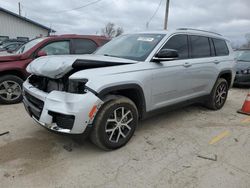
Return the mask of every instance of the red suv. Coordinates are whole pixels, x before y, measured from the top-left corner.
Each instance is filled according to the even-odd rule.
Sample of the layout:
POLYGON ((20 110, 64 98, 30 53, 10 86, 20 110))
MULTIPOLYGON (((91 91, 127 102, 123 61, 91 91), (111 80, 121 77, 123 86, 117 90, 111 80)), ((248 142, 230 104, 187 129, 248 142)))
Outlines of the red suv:
POLYGON ((52 36, 44 38, 39 38, 32 40, 24 45, 14 54, 6 56, 0 56, 0 103, 5 104, 14 104, 20 102, 22 99, 21 91, 23 81, 27 78, 28 74, 26 71, 26 68, 29 63, 36 58, 43 56, 50 55, 80 54, 89 54, 93 53, 96 49, 104 44, 109 41, 107 38, 100 36, 76 35, 62 35, 60 36, 52 36))

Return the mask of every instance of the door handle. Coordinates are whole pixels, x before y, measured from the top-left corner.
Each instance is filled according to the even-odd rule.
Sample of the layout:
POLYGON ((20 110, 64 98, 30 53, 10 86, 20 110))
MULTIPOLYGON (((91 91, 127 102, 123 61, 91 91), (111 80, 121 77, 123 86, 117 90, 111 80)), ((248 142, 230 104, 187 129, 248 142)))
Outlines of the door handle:
POLYGON ((192 66, 193 65, 188 62, 186 62, 182 65, 187 68, 192 66))
POLYGON ((221 61, 215 60, 214 59, 214 64, 219 64, 220 62, 221 61))

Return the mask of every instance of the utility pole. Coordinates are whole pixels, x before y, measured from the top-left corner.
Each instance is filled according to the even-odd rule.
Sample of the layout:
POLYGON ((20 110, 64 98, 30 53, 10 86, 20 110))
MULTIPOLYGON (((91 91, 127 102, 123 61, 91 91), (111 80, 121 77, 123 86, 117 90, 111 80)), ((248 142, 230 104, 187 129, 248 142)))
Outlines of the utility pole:
POLYGON ((21 3, 19 1, 18 5, 19 9, 19 16, 21 16, 21 3))
POLYGON ((169 9, 170 0, 166 0, 166 4, 165 17, 164 26, 164 30, 167 30, 168 25, 168 21, 169 9))

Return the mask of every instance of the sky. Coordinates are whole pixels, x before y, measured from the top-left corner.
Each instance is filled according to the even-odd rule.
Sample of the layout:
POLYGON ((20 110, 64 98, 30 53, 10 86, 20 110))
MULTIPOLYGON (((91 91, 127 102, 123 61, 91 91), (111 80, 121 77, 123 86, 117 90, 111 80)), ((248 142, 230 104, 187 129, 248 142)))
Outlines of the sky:
MULTIPOLYGON (((163 29, 165 9, 166 0, 80 0, 45 0, 41 1, 27 0, 0 0, 0 6, 18 14, 18 2, 21 2, 22 15, 47 26, 57 31, 57 34, 67 34, 71 33, 80 34, 101 34, 101 30, 107 22, 112 22, 123 28, 125 32, 130 32, 148 30, 158 30, 163 29), (75 9, 75 8, 87 5, 93 2, 93 4, 86 7, 75 9), (151 21, 150 20, 156 11, 159 6, 159 9, 151 21), (145 26, 150 21, 148 28, 145 26)), ((246 41, 246 34, 250 32, 250 0, 208 0, 204 1, 198 0, 170 0, 170 8, 168 29, 184 28, 182 27, 202 29, 217 32, 229 38, 235 46, 242 44, 246 41)), ((250 38, 250 33, 247 37, 250 38)))

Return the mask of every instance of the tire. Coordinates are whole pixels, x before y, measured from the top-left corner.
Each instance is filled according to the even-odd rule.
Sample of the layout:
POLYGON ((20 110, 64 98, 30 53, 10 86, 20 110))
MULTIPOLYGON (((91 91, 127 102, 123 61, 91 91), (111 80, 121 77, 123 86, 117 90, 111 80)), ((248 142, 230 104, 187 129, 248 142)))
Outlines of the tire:
POLYGON ((12 75, 6 75, 1 77, 0 78, 0 104, 14 104, 18 103, 22 101, 22 88, 23 80, 20 78, 16 76, 12 75))
POLYGON ((212 110, 217 110, 221 109, 224 105, 227 99, 229 87, 228 86, 228 82, 223 78, 219 78, 216 83, 210 95, 206 104, 206 107, 212 110))
POLYGON ((133 135, 136 129, 138 122, 138 112, 135 104, 129 99, 118 95, 115 99, 108 101, 102 106, 97 115, 94 121, 94 126, 90 136, 91 141, 100 148, 104 150, 112 150, 117 149, 127 144, 133 135), (124 117, 122 119, 122 113, 124 117), (116 113, 116 118, 114 117, 116 113), (120 124, 123 122, 125 124, 120 124))

